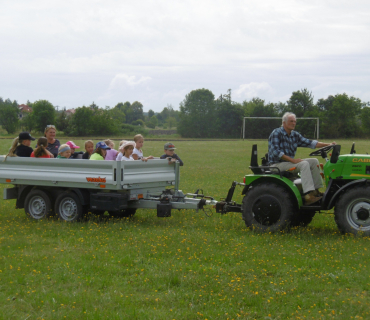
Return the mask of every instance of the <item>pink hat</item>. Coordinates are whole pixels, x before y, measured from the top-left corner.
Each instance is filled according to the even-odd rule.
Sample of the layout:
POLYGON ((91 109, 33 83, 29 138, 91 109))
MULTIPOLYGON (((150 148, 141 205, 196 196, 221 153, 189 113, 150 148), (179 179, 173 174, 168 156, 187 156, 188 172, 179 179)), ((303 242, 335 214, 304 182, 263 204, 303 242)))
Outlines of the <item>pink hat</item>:
POLYGON ((75 145, 73 141, 69 141, 66 143, 71 149, 75 149, 80 148, 79 146, 75 145))

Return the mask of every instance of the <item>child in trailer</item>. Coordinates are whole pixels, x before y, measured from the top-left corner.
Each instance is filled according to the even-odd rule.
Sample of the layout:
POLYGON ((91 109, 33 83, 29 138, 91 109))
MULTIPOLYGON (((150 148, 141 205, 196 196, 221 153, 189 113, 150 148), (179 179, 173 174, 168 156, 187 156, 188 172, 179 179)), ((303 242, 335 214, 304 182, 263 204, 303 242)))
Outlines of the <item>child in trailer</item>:
POLYGON ((121 161, 135 161, 135 159, 133 159, 132 154, 135 146, 135 142, 133 141, 129 141, 125 143, 121 146, 121 148, 123 155, 121 161))
POLYGON ((83 154, 83 152, 75 152, 75 149, 81 148, 80 147, 76 145, 73 141, 69 141, 65 144, 68 145, 70 147, 71 155, 69 158, 70 159, 81 159, 83 154))
POLYGON ((83 154, 82 159, 89 159, 94 150, 94 144, 92 140, 89 140, 85 141, 85 149, 87 151, 83 154))
POLYGON ((121 140, 119 144, 118 153, 116 159, 116 161, 121 161, 123 156, 123 151, 124 153, 122 146, 127 142, 126 140, 122 140, 122 142, 121 140))
POLYGON ((15 156, 22 157, 30 157, 31 154, 33 150, 30 146, 31 144, 31 139, 32 141, 37 140, 31 136, 28 132, 21 132, 18 137, 14 139, 11 147, 7 156, 12 157, 17 157, 15 156))
POLYGON ((105 160, 116 160, 116 158, 119 152, 116 150, 114 148, 115 145, 113 141, 109 139, 103 141, 107 144, 107 146, 111 148, 110 150, 107 150, 107 154, 106 155, 105 160))
MULTIPOLYGON (((142 149, 144 142, 144 137, 140 134, 138 134, 134 136, 135 148, 134 148, 132 156, 134 160, 139 160, 143 158, 144 158, 142 149)), ((154 157, 150 155, 149 157, 146 157, 146 160, 150 159, 154 159, 154 157)))
POLYGON ((104 160, 106 155, 106 151, 111 149, 106 145, 107 144, 103 141, 101 141, 96 144, 96 147, 89 160, 104 160))
POLYGON ((183 166, 184 164, 182 160, 180 158, 175 152, 174 154, 175 146, 171 143, 166 143, 164 146, 164 150, 165 154, 160 157, 160 159, 169 159, 169 163, 178 161, 180 162, 180 166, 183 166))
POLYGON ((72 152, 70 146, 67 144, 62 144, 59 148, 59 152, 57 158, 58 159, 69 159, 71 156, 72 152))
POLYGON ((46 149, 48 146, 48 141, 46 137, 42 137, 37 140, 37 148, 33 150, 33 151, 30 156, 30 157, 37 158, 51 158, 50 152, 46 149))

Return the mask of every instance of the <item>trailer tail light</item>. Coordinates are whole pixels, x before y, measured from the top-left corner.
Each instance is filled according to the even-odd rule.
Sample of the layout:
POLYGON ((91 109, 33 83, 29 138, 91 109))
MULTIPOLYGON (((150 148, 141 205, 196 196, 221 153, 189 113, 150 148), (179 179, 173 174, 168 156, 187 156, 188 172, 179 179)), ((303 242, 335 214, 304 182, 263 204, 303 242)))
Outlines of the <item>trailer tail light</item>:
POLYGON ((143 197, 144 199, 143 194, 138 194, 138 199, 143 199, 143 197))
POLYGON ((106 188, 106 185, 100 184, 99 187, 102 188, 106 188))
POLYGON ((244 176, 243 180, 243 183, 246 183, 246 178, 244 176))
POLYGON ((6 182, 9 183, 11 182, 11 179, 6 179, 6 182))

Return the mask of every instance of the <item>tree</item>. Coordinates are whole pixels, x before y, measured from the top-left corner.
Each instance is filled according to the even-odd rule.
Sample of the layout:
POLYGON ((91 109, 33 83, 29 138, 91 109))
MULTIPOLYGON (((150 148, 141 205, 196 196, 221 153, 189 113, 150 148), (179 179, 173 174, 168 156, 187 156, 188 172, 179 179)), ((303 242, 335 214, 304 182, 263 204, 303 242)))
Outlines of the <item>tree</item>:
POLYGON ((158 120, 156 116, 154 115, 148 120, 150 121, 146 122, 146 126, 150 128, 155 129, 155 128, 158 124, 158 120))
POLYGON ((33 113, 30 113, 22 117, 21 124, 22 128, 27 131, 30 132, 35 128, 34 117, 33 118, 33 113))
POLYGON ((357 117, 360 113, 361 108, 364 106, 360 99, 354 97, 350 97, 345 93, 341 94, 338 94, 334 96, 330 96, 326 99, 319 99, 317 103, 318 109, 321 111, 322 117, 321 133, 327 138, 349 138, 359 136, 361 132, 357 121, 357 117))
POLYGON ((153 110, 149 109, 148 113, 148 117, 149 119, 156 114, 155 113, 153 110))
POLYGON ((64 132, 68 125, 69 120, 65 109, 62 110, 62 111, 57 114, 56 127, 59 130, 64 132))
POLYGON ((168 117, 166 121, 166 125, 170 130, 171 128, 176 126, 176 118, 174 117, 168 117))
POLYGON ((178 131, 182 136, 187 137, 199 138, 212 137, 216 129, 214 125, 215 117, 215 108, 214 95, 209 89, 202 89, 194 90, 187 94, 183 102, 180 103, 180 120, 178 124, 178 131))
POLYGON ((131 105, 131 106, 133 113, 132 112, 132 117, 131 122, 140 119, 144 119, 143 110, 143 106, 140 102, 136 101, 131 105))
POLYGON ((306 88, 299 91, 296 91, 292 93, 292 95, 288 101, 287 100, 288 109, 292 112, 298 117, 302 117, 306 116, 307 112, 313 110, 314 106, 312 92, 309 92, 306 88))
POLYGON ((39 100, 35 102, 34 102, 32 107, 33 109, 33 115, 32 115, 35 127, 36 130, 40 132, 44 132, 46 126, 51 124, 55 124, 55 110, 52 104, 46 100, 39 100))
POLYGON ((0 103, 0 125, 9 133, 13 133, 17 130, 19 121, 18 116, 19 113, 18 104, 16 101, 12 102, 8 99, 4 102, 1 98, 0 103))
POLYGON ((368 137, 370 136, 370 110, 369 103, 367 103, 367 105, 362 109, 360 114, 361 124, 362 130, 364 134, 368 137))

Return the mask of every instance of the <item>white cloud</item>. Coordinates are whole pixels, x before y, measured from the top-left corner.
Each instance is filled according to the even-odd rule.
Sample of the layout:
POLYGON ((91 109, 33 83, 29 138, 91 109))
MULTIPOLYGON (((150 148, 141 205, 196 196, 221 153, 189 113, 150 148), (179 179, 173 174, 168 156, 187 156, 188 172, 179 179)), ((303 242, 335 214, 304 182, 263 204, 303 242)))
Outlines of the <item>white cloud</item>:
POLYGON ((135 75, 131 76, 126 74, 117 74, 111 81, 109 86, 109 90, 119 89, 128 85, 129 86, 135 86, 146 83, 147 82, 151 80, 152 78, 148 76, 142 76, 138 79, 135 75))
POLYGON ((252 83, 244 84, 240 85, 234 92, 237 98, 242 99, 250 99, 254 97, 262 97, 271 92, 272 92, 272 87, 266 82, 260 82, 262 83, 254 82, 250 82, 252 83))

